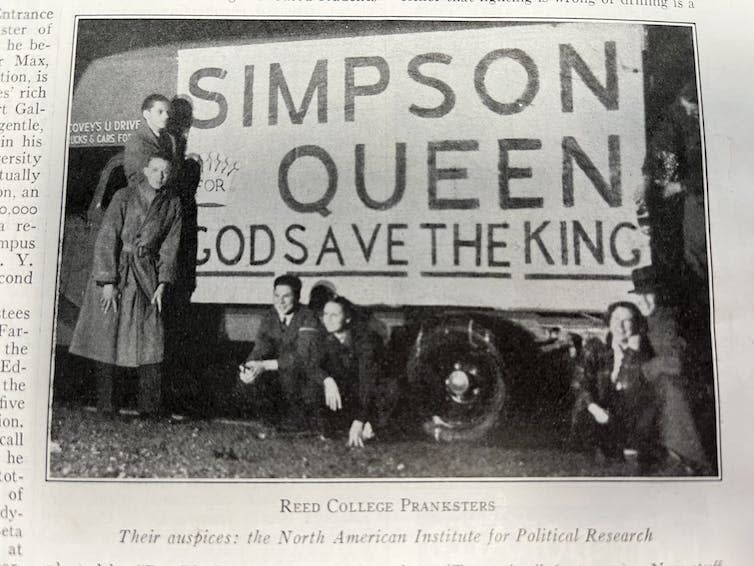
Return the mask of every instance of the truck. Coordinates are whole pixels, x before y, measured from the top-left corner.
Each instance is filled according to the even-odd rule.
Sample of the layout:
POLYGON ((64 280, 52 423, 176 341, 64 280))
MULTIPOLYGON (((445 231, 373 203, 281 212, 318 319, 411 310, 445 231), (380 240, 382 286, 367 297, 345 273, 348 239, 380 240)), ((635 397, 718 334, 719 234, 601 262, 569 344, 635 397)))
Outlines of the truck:
POLYGON ((570 360, 579 341, 606 333, 600 315, 611 302, 629 299, 632 269, 652 263, 651 240, 638 219, 634 192, 641 184, 646 141, 652 125, 683 83, 695 79, 692 27, 568 21, 239 21, 79 20, 79 40, 70 107, 66 202, 60 267, 57 339, 62 355, 55 372, 63 372, 65 348, 88 277, 94 237, 113 193, 124 186, 123 145, 140 123, 140 102, 153 91, 174 98, 190 110, 184 130, 186 157, 195 163, 195 284, 186 335, 194 336, 191 361, 177 364, 201 391, 229 391, 239 357, 252 341, 263 312, 269 307, 273 278, 285 272, 304 280, 304 302, 314 285, 324 284, 364 308, 388 345, 392 395, 418 428, 437 440, 478 439, 500 424, 501 414, 528 405, 563 403, 568 394, 570 360), (179 30, 182 41, 135 47, 132 40, 116 54, 85 51, 81 39, 118 24, 125 29, 179 30))

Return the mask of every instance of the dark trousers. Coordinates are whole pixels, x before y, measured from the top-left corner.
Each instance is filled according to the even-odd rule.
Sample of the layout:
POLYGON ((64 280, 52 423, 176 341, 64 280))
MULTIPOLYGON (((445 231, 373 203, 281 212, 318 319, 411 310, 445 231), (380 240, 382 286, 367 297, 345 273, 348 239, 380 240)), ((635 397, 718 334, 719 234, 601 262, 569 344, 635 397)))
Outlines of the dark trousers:
MULTIPOLYGON (((138 388, 137 407, 140 413, 149 414, 159 412, 161 401, 161 363, 138 366, 136 370, 138 381, 138 388)), ((115 410, 114 401, 114 394, 115 384, 122 375, 124 369, 114 365, 96 362, 97 390, 97 406, 99 411, 103 413, 111 413, 115 410)))
POLYGON ((323 393, 318 397, 319 404, 318 409, 319 423, 323 433, 329 437, 337 437, 347 435, 353 421, 358 417, 364 419, 364 415, 357 415, 357 397, 358 395, 357 384, 347 379, 335 379, 338 386, 341 399, 342 408, 337 411, 333 411, 324 404, 323 393))
POLYGON ((624 449, 630 448, 639 451, 639 463, 643 466, 650 467, 661 459, 664 453, 660 440, 660 405, 654 391, 647 387, 640 387, 632 390, 614 391, 605 399, 597 403, 611 415, 607 424, 598 424, 587 410, 586 404, 576 408, 572 420, 572 444, 579 449, 599 447, 607 458, 622 459, 624 449))
POLYGON ((301 372, 295 371, 272 372, 279 382, 282 394, 277 409, 278 415, 282 423, 302 427, 310 427, 317 419, 319 408, 324 402, 323 386, 314 382, 301 372))
POLYGON ((660 444, 659 411, 658 399, 650 387, 638 387, 625 391, 612 392, 607 408, 612 417, 606 425, 597 425, 598 431, 598 442, 606 456, 614 456, 621 457, 623 449, 630 448, 637 450, 640 465, 649 467, 660 461, 663 452, 660 444))
POLYGON ((305 429, 315 426, 319 413, 319 409, 324 403, 323 385, 313 382, 300 372, 290 371, 266 371, 250 385, 244 384, 235 376, 235 382, 226 398, 225 414, 244 418, 260 418, 278 426, 305 429))

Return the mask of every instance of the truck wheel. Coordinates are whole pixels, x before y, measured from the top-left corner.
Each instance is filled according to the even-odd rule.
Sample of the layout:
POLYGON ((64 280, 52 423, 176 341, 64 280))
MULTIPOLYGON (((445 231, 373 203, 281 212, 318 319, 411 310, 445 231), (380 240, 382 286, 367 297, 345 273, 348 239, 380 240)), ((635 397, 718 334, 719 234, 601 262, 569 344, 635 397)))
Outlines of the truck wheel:
POLYGON ((505 378, 506 373, 502 357, 493 342, 491 333, 470 320, 466 323, 445 323, 426 332, 420 332, 407 368, 408 379, 414 394, 415 406, 420 407, 421 427, 426 434, 439 441, 474 440, 484 437, 499 420, 506 398, 505 378))

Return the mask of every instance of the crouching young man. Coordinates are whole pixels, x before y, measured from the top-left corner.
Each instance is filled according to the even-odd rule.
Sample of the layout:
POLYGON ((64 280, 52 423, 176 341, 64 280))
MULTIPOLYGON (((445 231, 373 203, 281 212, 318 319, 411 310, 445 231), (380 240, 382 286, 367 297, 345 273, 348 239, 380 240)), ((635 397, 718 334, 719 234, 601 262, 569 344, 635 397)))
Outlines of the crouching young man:
POLYGON ((306 431, 317 427, 317 417, 322 401, 326 376, 320 367, 324 334, 320 321, 312 311, 300 304, 301 280, 293 275, 282 275, 275 279, 273 286, 273 307, 264 315, 253 348, 246 361, 239 369, 239 376, 242 382, 250 385, 260 377, 278 379, 281 395, 276 410, 280 428, 285 431, 306 431))

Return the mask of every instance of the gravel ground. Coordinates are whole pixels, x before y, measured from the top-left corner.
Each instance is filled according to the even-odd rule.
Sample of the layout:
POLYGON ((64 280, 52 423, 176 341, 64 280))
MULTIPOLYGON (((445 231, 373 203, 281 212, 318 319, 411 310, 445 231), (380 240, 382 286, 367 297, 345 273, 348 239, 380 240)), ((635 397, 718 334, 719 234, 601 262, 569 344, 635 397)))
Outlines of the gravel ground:
MULTIPOLYGON (((360 478, 489 477, 611 477, 635 475, 637 470, 624 463, 598 464, 591 455, 566 451, 527 430, 527 426, 507 424, 506 435, 501 433, 483 443, 463 443, 439 444, 425 439, 405 440, 376 439, 363 449, 351 449, 345 446, 345 438, 326 440, 313 436, 282 435, 259 423, 210 420, 184 421, 178 424, 164 421, 146 421, 121 416, 107 419, 81 408, 55 407, 52 421, 50 475, 55 478, 360 478)), ((674 475, 670 469, 663 475, 674 475)))

